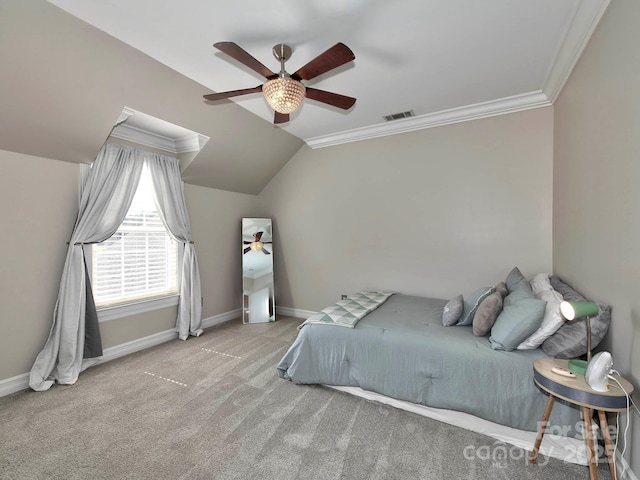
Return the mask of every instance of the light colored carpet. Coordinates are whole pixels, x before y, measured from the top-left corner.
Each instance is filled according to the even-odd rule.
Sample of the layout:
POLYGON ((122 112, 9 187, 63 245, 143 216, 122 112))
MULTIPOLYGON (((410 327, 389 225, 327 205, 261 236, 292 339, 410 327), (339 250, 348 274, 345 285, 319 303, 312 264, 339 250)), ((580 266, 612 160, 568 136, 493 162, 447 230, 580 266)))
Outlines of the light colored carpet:
MULTIPOLYGON (((527 465, 526 452, 497 443, 492 438, 318 386, 298 386, 278 378, 275 367, 295 337, 300 319, 282 317, 276 323, 243 326, 237 320, 207 330, 202 337, 174 341, 88 369, 74 386, 55 386, 47 392, 24 391, 0 399, 0 479, 321 479, 547 479, 582 480, 588 478, 588 468, 541 457, 539 465, 527 465), (506 450, 511 454, 505 458, 500 454, 506 450)), ((611 478, 605 465, 599 468, 600 479, 611 478)))

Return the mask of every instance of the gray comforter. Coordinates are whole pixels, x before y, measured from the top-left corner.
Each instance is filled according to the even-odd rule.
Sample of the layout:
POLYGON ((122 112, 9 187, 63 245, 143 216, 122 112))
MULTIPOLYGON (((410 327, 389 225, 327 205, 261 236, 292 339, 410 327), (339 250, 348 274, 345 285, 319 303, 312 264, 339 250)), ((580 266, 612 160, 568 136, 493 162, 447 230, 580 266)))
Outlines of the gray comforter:
MULTIPOLYGON (((424 298, 396 294, 388 299, 383 305, 359 321, 354 330, 328 325, 305 325, 277 367, 279 376, 298 384, 321 384, 337 386, 355 386, 394 398, 428 406, 465 412, 490 421, 522 430, 536 431, 543 414, 548 397, 537 388, 533 381, 533 361, 547 356, 540 349, 508 352, 492 350, 487 337, 475 337, 470 326, 442 327, 442 313, 446 300, 424 298)), ((550 424, 574 427, 579 418, 578 410, 557 401, 551 415, 550 424)))

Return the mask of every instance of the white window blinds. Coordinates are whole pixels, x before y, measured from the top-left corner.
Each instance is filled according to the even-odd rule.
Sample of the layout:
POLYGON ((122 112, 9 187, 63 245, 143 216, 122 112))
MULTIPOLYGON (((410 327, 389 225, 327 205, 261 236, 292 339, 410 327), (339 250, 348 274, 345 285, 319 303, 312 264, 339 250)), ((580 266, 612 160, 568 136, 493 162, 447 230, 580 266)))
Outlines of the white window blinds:
POLYGON ((98 308, 127 303, 131 303, 158 297, 178 294, 178 244, 169 235, 160 219, 153 200, 153 193, 150 175, 145 165, 135 196, 125 219, 114 235, 104 242, 92 245, 92 285, 95 303, 98 308))

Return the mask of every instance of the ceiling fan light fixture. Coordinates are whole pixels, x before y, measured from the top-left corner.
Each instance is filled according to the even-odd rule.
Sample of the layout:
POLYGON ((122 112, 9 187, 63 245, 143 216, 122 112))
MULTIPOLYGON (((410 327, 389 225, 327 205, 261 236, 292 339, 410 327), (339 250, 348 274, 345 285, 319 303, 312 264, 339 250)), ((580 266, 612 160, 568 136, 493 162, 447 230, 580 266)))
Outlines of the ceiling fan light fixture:
POLYGON ((255 241, 250 244, 250 249, 255 252, 261 252, 264 246, 264 243, 259 241, 255 241))
MULTIPOLYGON (((243 95, 253 94, 262 91, 268 103, 275 111, 274 124, 279 124, 290 122, 289 114, 297 110, 301 105, 305 97, 321 103, 345 110, 349 110, 357 102, 354 98, 310 87, 306 88, 301 81, 308 81, 325 74, 355 59, 355 55, 347 46, 340 42, 314 58, 289 76, 284 65, 292 53, 292 48, 282 43, 274 46, 272 50, 275 58, 280 61, 281 68, 280 73, 276 74, 235 43, 226 41, 215 43, 214 47, 265 78, 267 83, 250 88, 208 94, 204 95, 204 99, 213 102, 243 95)), ((267 254, 267 250, 262 250, 267 254)))
POLYGON ((306 90, 302 83, 289 77, 279 77, 268 81, 263 86, 263 93, 270 106, 276 111, 283 114, 288 114, 293 112, 300 107, 305 96, 306 90))

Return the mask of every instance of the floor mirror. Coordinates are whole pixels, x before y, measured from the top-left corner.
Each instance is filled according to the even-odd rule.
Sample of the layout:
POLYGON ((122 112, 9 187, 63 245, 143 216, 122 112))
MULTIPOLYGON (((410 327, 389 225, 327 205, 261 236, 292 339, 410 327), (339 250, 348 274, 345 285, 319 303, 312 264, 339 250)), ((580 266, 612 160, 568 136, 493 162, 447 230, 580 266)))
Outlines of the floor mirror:
POLYGON ((242 218, 242 259, 243 281, 243 324, 249 324, 262 323, 275 321, 274 283, 273 268, 273 235, 271 218, 242 218))

